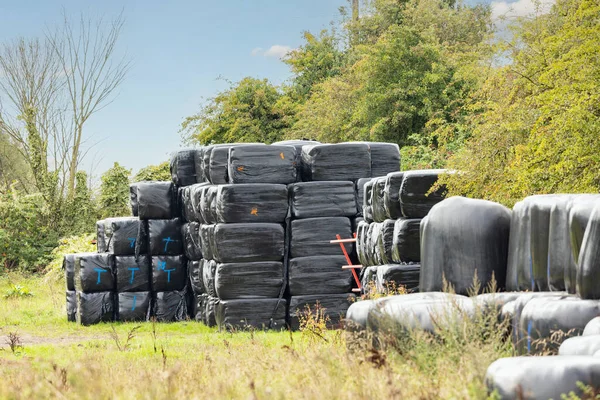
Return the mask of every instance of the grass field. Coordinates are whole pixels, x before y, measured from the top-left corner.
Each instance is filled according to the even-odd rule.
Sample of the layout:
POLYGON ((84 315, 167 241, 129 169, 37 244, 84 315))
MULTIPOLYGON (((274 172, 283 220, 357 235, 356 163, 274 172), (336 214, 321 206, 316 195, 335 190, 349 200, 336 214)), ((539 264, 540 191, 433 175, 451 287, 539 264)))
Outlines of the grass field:
POLYGON ((441 340, 422 335, 412 335, 409 340, 390 340, 374 349, 371 341, 342 331, 328 331, 319 336, 318 326, 298 332, 265 332, 259 331, 221 332, 193 321, 168 324, 144 324, 118 323, 84 327, 65 321, 64 282, 56 278, 1 275, 0 280, 0 399, 61 398, 171 398, 233 398, 256 399, 274 398, 349 399, 450 399, 487 398, 483 378, 488 365, 497 358, 509 354, 510 348, 496 337, 464 327, 441 340), (14 284, 32 291, 33 296, 4 298, 14 284))

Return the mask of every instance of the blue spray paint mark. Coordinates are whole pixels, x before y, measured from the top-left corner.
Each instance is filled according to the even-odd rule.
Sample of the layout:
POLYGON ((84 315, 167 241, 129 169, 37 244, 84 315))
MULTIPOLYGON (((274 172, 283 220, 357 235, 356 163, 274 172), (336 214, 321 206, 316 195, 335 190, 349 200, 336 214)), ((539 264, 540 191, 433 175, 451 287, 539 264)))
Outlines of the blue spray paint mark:
POLYGON ((131 275, 129 283, 132 284, 133 284, 135 273, 135 271, 137 271, 141 269, 137 267, 134 268, 129 268, 127 269, 131 271, 131 275))
POLYGON ((99 285, 101 282, 101 274, 108 271, 101 268, 94 268, 94 272, 95 270, 98 274, 97 276, 97 280, 96 284, 99 285))
POLYGON ((528 323, 527 332, 527 353, 530 354, 531 352, 531 338, 532 322, 534 321, 530 320, 528 323))
POLYGON ((158 261, 157 264, 157 270, 163 270, 163 272, 166 268, 166 263, 167 265, 166 261, 158 261))
POLYGON ((136 307, 136 299, 137 295, 134 295, 133 300, 133 305, 131 311, 134 311, 136 307))
POLYGON ((171 272, 177 270, 175 269, 168 269, 170 270, 165 270, 166 273, 167 271, 167 282, 170 282, 171 272))
POLYGON ((176 241, 174 240, 169 237, 162 239, 163 243, 164 241, 165 243, 164 251, 167 252, 167 250, 169 243, 174 242, 176 241))
POLYGON ((130 248, 134 248, 135 247, 136 239, 137 238, 128 238, 128 239, 130 243, 130 248))

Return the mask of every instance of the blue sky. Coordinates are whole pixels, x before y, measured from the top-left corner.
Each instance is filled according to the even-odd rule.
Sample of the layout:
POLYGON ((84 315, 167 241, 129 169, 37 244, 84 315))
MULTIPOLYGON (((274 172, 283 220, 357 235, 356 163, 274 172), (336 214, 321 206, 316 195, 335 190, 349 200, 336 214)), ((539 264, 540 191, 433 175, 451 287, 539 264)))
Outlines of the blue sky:
MULTIPOLYGON (((43 36, 45 31, 60 22, 62 9, 69 15, 77 17, 81 12, 88 16, 111 18, 123 10, 126 21, 118 51, 119 55, 126 54, 132 62, 131 70, 114 101, 90 120, 84 132, 90 143, 96 143, 85 161, 86 170, 92 168, 96 178, 116 161, 135 171, 144 166, 161 162, 167 159, 169 153, 181 147, 181 139, 178 129, 184 117, 194 114, 205 100, 229 85, 220 76, 235 82, 245 76, 266 77, 278 85, 290 77, 289 69, 278 58, 288 48, 295 48, 301 44, 303 30, 315 32, 328 27, 331 21, 339 21, 338 7, 348 4, 346 0, 142 0, 135 1, 95 0, 0 0, 0 41, 4 42, 22 36, 27 38, 43 36)), ((532 0, 520 0, 514 4, 527 3, 532 0)))

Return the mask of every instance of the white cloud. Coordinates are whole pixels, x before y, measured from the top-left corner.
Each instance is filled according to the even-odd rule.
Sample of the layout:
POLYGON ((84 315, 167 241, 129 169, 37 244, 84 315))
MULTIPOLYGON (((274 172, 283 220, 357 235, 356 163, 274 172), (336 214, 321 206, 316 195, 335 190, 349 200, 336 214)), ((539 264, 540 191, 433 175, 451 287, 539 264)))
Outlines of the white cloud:
POLYGON ((545 13, 549 12, 550 8, 554 4, 554 0, 539 0, 539 10, 536 8, 538 4, 538 0, 518 0, 513 2, 501 1, 492 1, 491 5, 492 9, 492 19, 497 20, 500 18, 512 18, 530 16, 538 11, 541 13, 545 13))
POLYGON ((257 47, 258 48, 254 48, 251 52, 251 56, 257 56, 263 53, 263 48, 257 47))

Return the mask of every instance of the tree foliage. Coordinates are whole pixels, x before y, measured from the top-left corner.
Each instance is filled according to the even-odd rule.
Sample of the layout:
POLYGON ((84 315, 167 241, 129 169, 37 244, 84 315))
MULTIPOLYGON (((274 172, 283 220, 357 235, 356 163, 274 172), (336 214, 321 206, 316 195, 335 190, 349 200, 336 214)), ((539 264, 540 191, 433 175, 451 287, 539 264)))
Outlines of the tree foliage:
POLYGON ((116 161, 113 166, 102 175, 101 182, 99 205, 99 213, 101 218, 126 216, 130 215, 129 200, 130 196, 129 187, 129 178, 132 171, 123 167, 116 161))
POLYGON ((171 181, 170 165, 168 161, 166 161, 158 165, 150 165, 139 170, 137 174, 133 177, 133 182, 148 181, 171 181))

